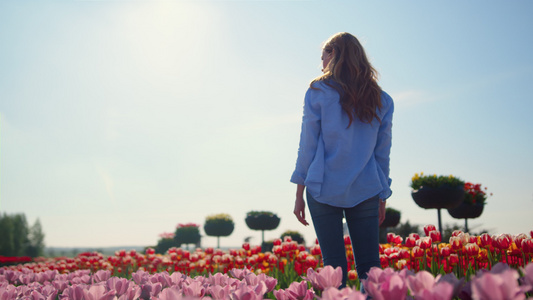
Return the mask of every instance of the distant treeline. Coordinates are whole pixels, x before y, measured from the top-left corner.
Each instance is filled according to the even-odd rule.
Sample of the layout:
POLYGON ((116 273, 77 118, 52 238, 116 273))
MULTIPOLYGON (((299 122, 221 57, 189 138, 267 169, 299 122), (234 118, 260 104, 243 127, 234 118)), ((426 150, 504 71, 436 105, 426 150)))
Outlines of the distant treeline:
POLYGON ((5 213, 0 216, 0 255, 17 257, 18 256, 24 256, 35 257, 43 255, 45 246, 44 241, 44 234, 39 219, 37 219, 33 225, 29 228, 26 218, 24 214, 13 214, 9 215, 5 213))

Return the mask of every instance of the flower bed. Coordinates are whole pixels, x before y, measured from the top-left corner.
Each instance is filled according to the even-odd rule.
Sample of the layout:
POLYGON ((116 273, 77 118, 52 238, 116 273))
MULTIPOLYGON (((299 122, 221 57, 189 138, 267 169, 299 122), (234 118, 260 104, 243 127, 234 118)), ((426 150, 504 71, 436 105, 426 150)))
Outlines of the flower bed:
MULTIPOLYGON (((338 290, 340 269, 334 270, 329 267, 322 268, 320 248, 317 244, 308 249, 287 238, 283 241, 277 239, 271 252, 260 252, 261 247, 244 244, 242 248, 226 251, 209 248, 190 252, 179 248, 172 248, 164 255, 156 254, 151 248, 144 254, 133 251, 118 250, 114 256, 105 257, 98 252, 83 253, 74 258, 39 259, 32 263, 22 264, 0 268, 0 299, 13 299, 27 296, 36 299, 81 299, 81 294, 87 299, 177 299, 183 296, 191 298, 210 297, 214 299, 260 299, 264 297, 280 299, 311 299, 319 295, 322 299, 365 299, 359 292, 360 286, 354 267, 349 237, 345 241, 349 262, 349 288, 338 290)), ((533 281, 533 239, 523 234, 512 236, 507 234, 471 236, 459 231, 454 232, 448 243, 440 242, 440 235, 433 226, 425 226, 425 237, 412 234, 404 240, 393 234, 388 234, 388 243, 380 246, 380 256, 383 269, 373 269, 362 283, 368 293, 378 299, 395 294, 394 299, 404 299, 408 296, 423 299, 431 299, 440 294, 440 299, 451 299, 462 293, 480 299, 485 299, 485 291, 510 299, 522 299, 529 295, 533 281)))
POLYGON ((27 256, 15 257, 9 257, 0 255, 0 266, 18 264, 31 262, 32 261, 31 257, 27 256))

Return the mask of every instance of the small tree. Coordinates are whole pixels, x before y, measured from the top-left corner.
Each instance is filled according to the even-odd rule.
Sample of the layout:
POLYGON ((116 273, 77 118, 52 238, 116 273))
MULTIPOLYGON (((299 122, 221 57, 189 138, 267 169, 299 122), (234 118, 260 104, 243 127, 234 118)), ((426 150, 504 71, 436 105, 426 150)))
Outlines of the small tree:
POLYGON ((220 248, 220 236, 229 236, 233 232, 234 228, 234 224, 233 220, 229 214, 220 214, 212 215, 207 217, 204 226, 204 230, 206 235, 213 236, 217 236, 217 248, 220 248))
POLYGON ((186 244, 188 248, 188 244, 199 244, 201 237, 199 231, 200 225, 192 223, 185 224, 178 224, 175 234, 174 239, 177 245, 181 247, 181 244, 186 244))
POLYGON ((15 256, 14 239, 14 232, 11 217, 4 213, 2 217, 0 214, 0 255, 7 256, 15 256))
POLYGON ((160 239, 154 249, 156 253, 164 254, 167 250, 173 247, 179 247, 174 238, 175 234, 173 233, 163 233, 159 235, 160 239))
POLYGON ((245 221, 248 227, 253 230, 262 230, 262 243, 264 243, 264 230, 272 230, 278 227, 280 222, 280 218, 275 214, 271 212, 265 211, 253 211, 249 212, 248 211, 245 221))
POLYGON ((28 238, 29 240, 29 245, 27 248, 27 255, 31 257, 43 256, 45 246, 44 241, 45 234, 42 231, 42 227, 39 219, 37 219, 33 226, 30 229, 28 238))
MULTIPOLYGON (((11 217, 13 228, 13 236, 14 256, 26 256, 26 250, 29 245, 29 237, 30 239, 28 225, 26 218, 24 214, 16 214, 11 217)), ((40 222, 39 225, 40 228, 40 222)), ((44 250, 44 244, 43 247, 44 250)))

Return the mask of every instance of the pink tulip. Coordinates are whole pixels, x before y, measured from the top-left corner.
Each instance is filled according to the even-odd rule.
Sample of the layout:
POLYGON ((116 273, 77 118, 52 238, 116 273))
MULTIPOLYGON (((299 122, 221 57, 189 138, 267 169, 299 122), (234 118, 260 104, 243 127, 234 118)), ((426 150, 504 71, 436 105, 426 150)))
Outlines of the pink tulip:
POLYGON ((51 299, 56 299, 57 297, 58 292, 52 285, 48 284, 46 285, 40 285, 40 286, 35 288, 34 291, 38 291, 46 300, 51 299))
POLYGON ((314 299, 315 295, 313 290, 309 289, 306 281, 301 281, 303 282, 292 282, 289 287, 285 290, 285 293, 290 300, 310 300, 314 299))
POLYGON ((149 281, 149 273, 141 270, 138 270, 131 275, 134 282, 139 285, 144 284, 149 281))
POLYGON ((524 284, 525 287, 529 287, 528 292, 531 292, 533 289, 533 263, 529 263, 523 270, 524 277, 523 278, 524 284))
POLYGON ((406 278, 407 283, 408 287, 412 294, 416 294, 421 291, 424 290, 432 289, 435 285, 436 279, 432 274, 427 271, 422 270, 424 271, 420 271, 414 276, 410 276, 406 278))
POLYGON ((88 274, 78 274, 82 276, 76 276, 76 275, 71 278, 70 282, 74 284, 90 284, 91 280, 91 276, 88 274))
POLYGON ((94 284, 99 282, 106 281, 111 277, 111 272, 108 270, 100 270, 93 274, 91 282, 94 284))
POLYGON ((453 289, 453 295, 454 297, 458 296, 461 289, 464 285, 464 283, 465 279, 463 278, 459 280, 453 273, 449 273, 442 276, 437 280, 437 284, 439 284, 442 282, 446 282, 452 285, 453 289))
POLYGON ((267 276, 263 273, 257 275, 253 273, 249 273, 245 275, 244 280, 247 284, 248 285, 252 286, 256 286, 262 282, 263 283, 264 283, 267 289, 266 293, 271 291, 276 287, 277 283, 277 279, 267 276))
POLYGON ((415 295, 415 299, 428 300, 447 300, 452 299, 453 295, 453 290, 454 290, 452 285, 446 282, 442 282, 437 284, 430 289, 425 289, 420 291, 415 295))
POLYGON ((168 287, 173 286, 173 284, 172 280, 170 277, 167 272, 163 272, 159 273, 156 273, 151 275, 149 279, 150 282, 155 283, 161 283, 163 289, 164 288, 168 287))
POLYGON ((159 283, 152 284, 148 283, 147 283, 140 286, 141 290, 141 293, 140 298, 146 299, 145 298, 155 297, 160 293, 162 289, 162 285, 159 283))
POLYGON ((279 290, 275 290, 274 289, 273 294, 276 300, 290 300, 285 290, 281 289, 279 290))
POLYGON ((221 286, 227 286, 230 278, 227 274, 220 273, 216 273, 214 274, 209 274, 208 281, 211 286, 219 285, 221 286))
POLYGON ((171 286, 176 285, 180 286, 181 287, 183 282, 184 282, 187 277, 187 276, 178 272, 175 272, 171 274, 170 277, 172 283, 171 286))
POLYGON ((490 272, 485 272, 475 278, 471 281, 472 287, 472 295, 473 299, 499 300, 499 299, 518 300, 525 299, 525 290, 520 288, 518 285, 518 281, 519 275, 517 271, 509 269, 497 274, 490 272))
POLYGON ((82 300, 84 296, 83 289, 80 285, 73 285, 69 287, 68 287, 63 291, 62 295, 65 296, 66 296, 67 299, 72 300, 82 300))
POLYGON ((184 295, 192 297, 203 297, 205 294, 206 290, 203 284, 199 281, 195 281, 188 285, 185 285, 182 290, 184 295))
POLYGON ((3 300, 16 299, 16 290, 15 286, 11 285, 4 286, 0 285, 0 300, 3 300))
POLYGON ((238 279, 240 280, 244 279, 245 276, 250 273, 254 273, 249 270, 245 268, 243 269, 239 269, 233 268, 235 269, 230 270, 230 272, 229 272, 233 277, 238 279))
POLYGON ((169 287, 171 288, 166 288, 158 295, 157 299, 162 300, 173 300, 180 299, 182 298, 182 294, 181 290, 177 287, 169 287))
POLYGON ((328 265, 317 272, 310 267, 307 271, 307 277, 302 277, 305 279, 311 282, 311 283, 315 289, 323 290, 330 287, 338 288, 342 283, 342 271, 341 267, 334 268, 328 265))
POLYGON ((128 293, 129 290, 135 288, 140 289, 133 282, 128 280, 125 278, 112 277, 107 280, 105 285, 108 290, 114 290, 116 293, 117 297, 119 297, 123 295, 128 293))
POLYGON ((208 287, 208 291, 211 297, 216 300, 223 300, 228 299, 232 292, 232 290, 229 285, 222 286, 220 285, 212 285, 208 287))
POLYGON ((419 271, 416 275, 407 277, 407 284, 409 289, 416 299, 428 299, 441 300, 451 299, 454 293, 454 285, 444 280, 439 282, 440 274, 435 278, 432 274, 426 271, 419 271))
POLYGON ((394 299, 401 300, 406 299, 408 289, 404 278, 397 274, 393 274, 392 276, 387 277, 385 281, 380 284, 373 282, 367 282, 364 286, 365 289, 372 298, 377 300, 386 299, 394 299))
POLYGON ((365 300, 366 298, 367 297, 360 292, 353 289, 347 287, 340 290, 337 289, 332 287, 328 287, 322 294, 321 300, 365 300))
POLYGON ((115 298, 115 292, 114 290, 108 291, 106 291, 105 287, 101 285, 92 285, 87 289, 83 289, 83 299, 86 300, 111 300, 115 298))
POLYGON ((415 274, 411 271, 406 269, 402 269, 401 271, 397 272, 392 269, 393 268, 387 268, 383 269, 376 267, 372 267, 368 273, 368 276, 366 280, 363 280, 363 283, 368 282, 372 282, 380 284, 381 283, 387 281, 389 277, 395 274, 396 274, 404 279, 408 276, 413 275, 415 274))
POLYGON ((233 300, 263 300, 263 295, 260 295, 256 294, 256 293, 252 287, 245 285, 241 285, 240 287, 233 292, 230 298, 233 300))
POLYGON ((141 295, 141 288, 133 283, 132 282, 130 288, 127 289, 125 293, 119 296, 118 295, 118 300, 128 300, 139 299, 141 295))

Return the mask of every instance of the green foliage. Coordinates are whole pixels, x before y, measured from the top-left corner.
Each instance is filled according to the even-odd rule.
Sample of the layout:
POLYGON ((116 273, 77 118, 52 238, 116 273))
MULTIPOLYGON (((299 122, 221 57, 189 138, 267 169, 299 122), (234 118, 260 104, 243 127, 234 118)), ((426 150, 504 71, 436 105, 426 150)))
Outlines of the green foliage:
POLYGON ((229 236, 233 232, 234 228, 234 223, 232 217, 227 214, 218 214, 216 215, 208 216, 205 221, 204 228, 206 235, 219 237, 222 236, 229 236))
POLYGON ((154 248, 155 252, 161 254, 165 254, 167 250, 173 247, 178 247, 181 245, 178 245, 176 241, 172 238, 161 238, 158 242, 156 246, 154 248))
POLYGON ((28 256, 33 257, 42 256, 44 253, 44 235, 40 221, 37 219, 34 225, 30 228, 29 228, 24 214, 19 214, 9 215, 5 213, 0 216, 0 255, 9 256, 28 256))
POLYGON ((422 186, 425 187, 429 187, 436 188, 445 186, 454 187, 464 186, 464 181, 452 175, 444 176, 443 175, 437 176, 436 174, 432 175, 423 175, 423 173, 417 174, 416 173, 412 178, 410 186, 415 190, 419 190, 422 186))
POLYGON ((186 225, 179 225, 176 230, 175 233, 174 240, 177 244, 177 245, 181 246, 181 244, 198 244, 200 241, 201 237, 199 231, 199 225, 192 224, 188 224, 186 225))
POLYGON ((229 223, 233 224, 234 223, 232 218, 229 214, 221 213, 219 214, 211 215, 207 217, 206 218, 206 224, 211 223, 219 224, 222 223, 229 223))
POLYGON ((390 207, 387 207, 386 210, 386 214, 401 214, 400 211, 390 207))
POLYGON ((251 211, 247 213, 247 216, 254 216, 265 215, 272 216, 277 215, 273 213, 268 211, 251 211))
POLYGON ((4 213, 4 215, 0 217, 0 255, 9 256, 17 256, 16 251, 14 244, 14 228, 13 224, 12 217, 4 213))
POLYGON ((204 226, 204 231, 206 235, 211 236, 217 236, 217 248, 220 248, 220 236, 230 236, 234 229, 234 224, 233 220, 231 216, 227 214, 222 213, 220 214, 212 215, 207 217, 204 226))
POLYGON ((41 224, 39 219, 37 219, 34 225, 30 228, 28 236, 29 242, 27 249, 27 256, 33 257, 42 256, 44 253, 45 244, 44 243, 44 235, 41 224))

